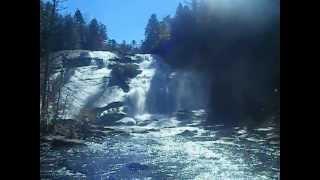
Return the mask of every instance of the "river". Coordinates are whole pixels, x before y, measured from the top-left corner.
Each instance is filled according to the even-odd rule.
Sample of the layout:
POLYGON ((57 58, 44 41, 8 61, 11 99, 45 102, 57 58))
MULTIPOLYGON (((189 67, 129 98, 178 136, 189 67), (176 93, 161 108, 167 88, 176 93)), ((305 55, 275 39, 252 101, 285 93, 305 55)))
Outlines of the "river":
POLYGON ((117 179, 179 179, 242 180, 248 179, 253 180, 274 179, 278 179, 280 171, 280 141, 278 128, 271 122, 267 123, 263 128, 249 130, 238 127, 226 128, 222 125, 204 125, 206 114, 204 110, 200 110, 191 112, 183 116, 143 115, 135 126, 120 125, 107 127, 110 129, 108 136, 99 142, 95 142, 88 140, 85 147, 79 147, 51 149, 43 143, 41 161, 41 172, 40 174, 42 179, 90 179, 94 180, 117 179))

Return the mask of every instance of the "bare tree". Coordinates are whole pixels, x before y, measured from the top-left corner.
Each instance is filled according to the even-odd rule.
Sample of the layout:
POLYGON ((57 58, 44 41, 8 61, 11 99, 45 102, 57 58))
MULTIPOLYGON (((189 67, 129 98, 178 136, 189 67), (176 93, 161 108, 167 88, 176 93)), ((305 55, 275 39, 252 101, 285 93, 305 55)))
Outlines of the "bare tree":
POLYGON ((51 62, 50 55, 52 52, 52 47, 51 42, 53 41, 49 41, 54 37, 52 37, 55 32, 54 25, 56 22, 56 14, 60 9, 59 10, 59 5, 63 2, 67 1, 65 0, 52 0, 52 8, 49 20, 49 26, 47 34, 49 39, 46 44, 47 50, 44 54, 43 59, 44 67, 43 76, 42 87, 41 98, 40 119, 46 125, 46 130, 48 130, 49 117, 49 113, 48 109, 49 105, 49 98, 48 100, 49 94, 49 86, 50 68, 51 62))
POLYGON ((57 119, 59 117, 60 111, 61 109, 59 108, 64 108, 60 106, 61 96, 61 91, 63 87, 64 83, 64 73, 65 75, 64 71, 63 66, 60 70, 60 78, 56 79, 56 88, 54 92, 51 92, 55 94, 55 106, 54 119, 57 119))

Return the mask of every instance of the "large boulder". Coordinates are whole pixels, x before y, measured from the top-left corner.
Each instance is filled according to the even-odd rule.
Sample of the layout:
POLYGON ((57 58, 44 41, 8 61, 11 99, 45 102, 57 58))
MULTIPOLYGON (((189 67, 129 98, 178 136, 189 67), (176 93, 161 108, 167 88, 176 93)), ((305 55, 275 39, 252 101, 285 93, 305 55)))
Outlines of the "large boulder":
POLYGON ((130 125, 128 126, 132 125, 136 125, 137 123, 135 119, 128 117, 124 117, 126 118, 121 119, 116 122, 117 124, 126 125, 130 125))
POLYGON ((57 120, 53 122, 52 123, 52 134, 57 135, 64 136, 68 138, 79 138, 81 132, 83 128, 83 124, 79 121, 72 119, 60 119, 62 120, 57 120))
POLYGON ((124 106, 124 103, 120 101, 117 101, 110 103, 106 106, 98 108, 95 108, 94 111, 100 114, 101 113, 107 110, 112 109, 118 109, 124 106))
POLYGON ((131 63, 134 61, 129 57, 125 57, 127 56, 124 57, 111 59, 111 61, 113 61, 121 63, 131 63))
POLYGON ((88 52, 81 52, 79 56, 73 57, 72 58, 64 57, 62 58, 63 66, 63 67, 68 68, 80 67, 85 66, 89 66, 91 63, 91 59, 92 61, 91 57, 90 57, 88 52))
POLYGON ((83 120, 65 119, 61 119, 59 120, 55 120, 55 121, 51 123, 51 134, 57 136, 62 136, 71 139, 84 139, 91 136, 95 136, 96 133, 92 131, 92 130, 96 129, 92 127, 92 123, 94 123, 94 121, 90 122, 82 119, 83 120))
POLYGON ((101 125, 111 125, 115 124, 118 120, 124 119, 122 118, 126 117, 126 114, 122 112, 106 112, 102 113, 100 117, 97 119, 96 124, 101 125))
POLYGON ((120 55, 119 57, 111 59, 110 60, 115 62, 127 64, 132 63, 141 63, 143 60, 143 58, 138 56, 134 56, 134 54, 127 54, 126 56, 124 55, 120 55))
POLYGON ((123 89, 123 91, 128 92, 129 90, 128 81, 133 78, 134 78, 139 74, 142 72, 137 64, 115 64, 110 66, 111 69, 112 67, 111 75, 111 79, 109 85, 110 86, 114 86, 116 85, 123 89))

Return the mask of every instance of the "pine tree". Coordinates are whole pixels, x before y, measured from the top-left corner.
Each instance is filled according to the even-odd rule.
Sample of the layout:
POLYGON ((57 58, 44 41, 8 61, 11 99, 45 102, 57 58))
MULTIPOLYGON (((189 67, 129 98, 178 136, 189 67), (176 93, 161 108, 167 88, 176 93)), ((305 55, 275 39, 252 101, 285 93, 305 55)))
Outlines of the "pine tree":
POLYGON ((177 42, 180 39, 179 36, 181 33, 182 32, 181 29, 182 27, 184 30, 183 23, 183 17, 184 11, 183 7, 181 3, 179 3, 179 4, 176 11, 172 24, 171 32, 172 36, 177 42))
POLYGON ((112 51, 115 51, 117 47, 117 43, 116 40, 112 39, 108 41, 108 49, 112 51))
POLYGON ((124 54, 128 53, 130 49, 129 45, 127 44, 125 40, 124 39, 120 45, 120 52, 124 54))
POLYGON ((73 17, 70 15, 66 15, 64 19, 64 49, 72 50, 73 49, 79 49, 81 45, 80 44, 80 36, 76 28, 73 17))
POLYGON ((78 8, 75 13, 73 19, 74 17, 75 30, 79 36, 79 41, 80 47, 81 49, 85 49, 87 46, 87 38, 86 27, 86 23, 82 15, 82 14, 78 8))
POLYGON ((105 49, 103 48, 105 48, 108 37, 107 34, 107 29, 105 25, 101 23, 99 25, 99 40, 101 43, 101 48, 105 49))
POLYGON ((99 49, 101 44, 99 36, 99 25, 97 20, 96 19, 92 19, 89 25, 88 34, 88 49, 91 50, 97 50, 99 49))
POLYGON ((101 24, 100 25, 96 19, 92 19, 90 23, 88 29, 88 49, 91 50, 102 50, 105 46, 105 42, 107 39, 106 25, 101 24))
POLYGON ((55 32, 53 36, 54 36, 52 41, 53 47, 52 51, 56 51, 63 50, 64 48, 64 44, 66 40, 65 37, 66 37, 65 33, 65 29, 64 18, 66 18, 61 15, 58 15, 56 19, 55 28, 55 32))
POLYGON ((170 39, 170 26, 171 20, 170 16, 166 16, 160 23, 159 28, 159 37, 160 41, 165 41, 170 39))
POLYGON ((143 44, 143 51, 148 53, 152 52, 156 49, 159 44, 160 39, 159 34, 160 36, 160 25, 156 15, 154 14, 152 14, 148 22, 147 26, 145 30, 145 40, 143 44))
POLYGON ((134 40, 132 40, 131 44, 134 49, 136 46, 136 41, 134 40))

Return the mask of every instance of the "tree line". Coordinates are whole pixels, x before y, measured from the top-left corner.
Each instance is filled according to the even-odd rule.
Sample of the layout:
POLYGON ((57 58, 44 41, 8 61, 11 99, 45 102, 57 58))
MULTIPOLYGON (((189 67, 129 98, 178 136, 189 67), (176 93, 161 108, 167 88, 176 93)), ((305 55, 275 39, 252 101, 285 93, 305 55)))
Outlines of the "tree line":
POLYGON ((62 50, 72 50, 76 49, 91 50, 112 50, 121 52, 126 53, 124 52, 138 51, 138 46, 135 40, 129 43, 125 41, 118 43, 113 39, 109 39, 107 31, 107 27, 95 18, 89 21, 91 22, 86 22, 84 17, 78 8, 73 15, 71 14, 63 15, 60 13, 52 13, 54 6, 51 1, 44 2, 40 0, 40 34, 41 50, 42 54, 50 49, 51 52, 62 50), (50 20, 54 19, 54 21, 50 20))
POLYGON ((255 26, 253 23, 250 25, 241 24, 241 20, 237 17, 227 18, 222 18, 213 10, 209 0, 191 0, 190 2, 180 3, 179 4, 173 17, 167 16, 161 20, 158 19, 156 14, 152 14, 145 29, 145 39, 142 45, 142 49, 144 53, 156 53, 163 56, 170 63, 180 67, 188 65, 198 65, 201 58, 202 63, 213 65, 219 61, 228 61, 221 56, 229 51, 233 51, 235 57, 242 52, 247 52, 249 48, 255 48, 255 55, 259 56, 263 56, 267 50, 273 54, 278 53, 279 41, 280 34, 279 29, 279 21, 273 22, 269 26, 262 30, 255 30, 249 27, 255 26), (185 56, 182 62, 175 57, 180 57, 185 56), (247 45, 248 48, 242 48, 247 45))
MULTIPOLYGON (((179 4, 173 17, 168 16, 159 21, 156 14, 152 14, 145 29, 145 39, 141 49, 145 53, 155 53, 163 57, 164 60, 174 68, 183 69, 190 69, 208 72, 208 78, 212 79, 211 107, 216 117, 221 114, 220 119, 242 119, 240 118, 262 119, 263 114, 268 114, 268 111, 279 111, 279 95, 274 92, 280 89, 280 37, 279 18, 275 18, 268 21, 259 20, 253 21, 244 21, 239 12, 239 16, 233 16, 221 15, 213 8, 214 4, 208 0, 191 0, 191 1, 179 4), (265 22, 264 26, 260 25, 265 22)), ((277 1, 268 1, 269 5, 276 5, 277 1)), ((235 12, 223 12, 231 14, 235 12)))
MULTIPOLYGON (((129 43, 125 41, 119 43, 115 40, 109 38, 106 25, 100 22, 95 17, 87 23, 79 8, 72 14, 68 14, 64 15, 60 12, 65 0, 53 0, 47 1, 41 0, 40 3, 40 112, 41 120, 43 127, 47 128, 51 118, 56 118, 59 109, 61 89, 62 83, 51 82, 49 78, 55 70, 53 61, 50 59, 50 55, 56 51, 65 50, 74 50, 78 49, 87 50, 93 50, 112 51, 121 56, 130 53, 134 54, 140 52, 139 46, 135 40, 129 43)), ((61 80, 65 74, 61 71, 61 80)))

